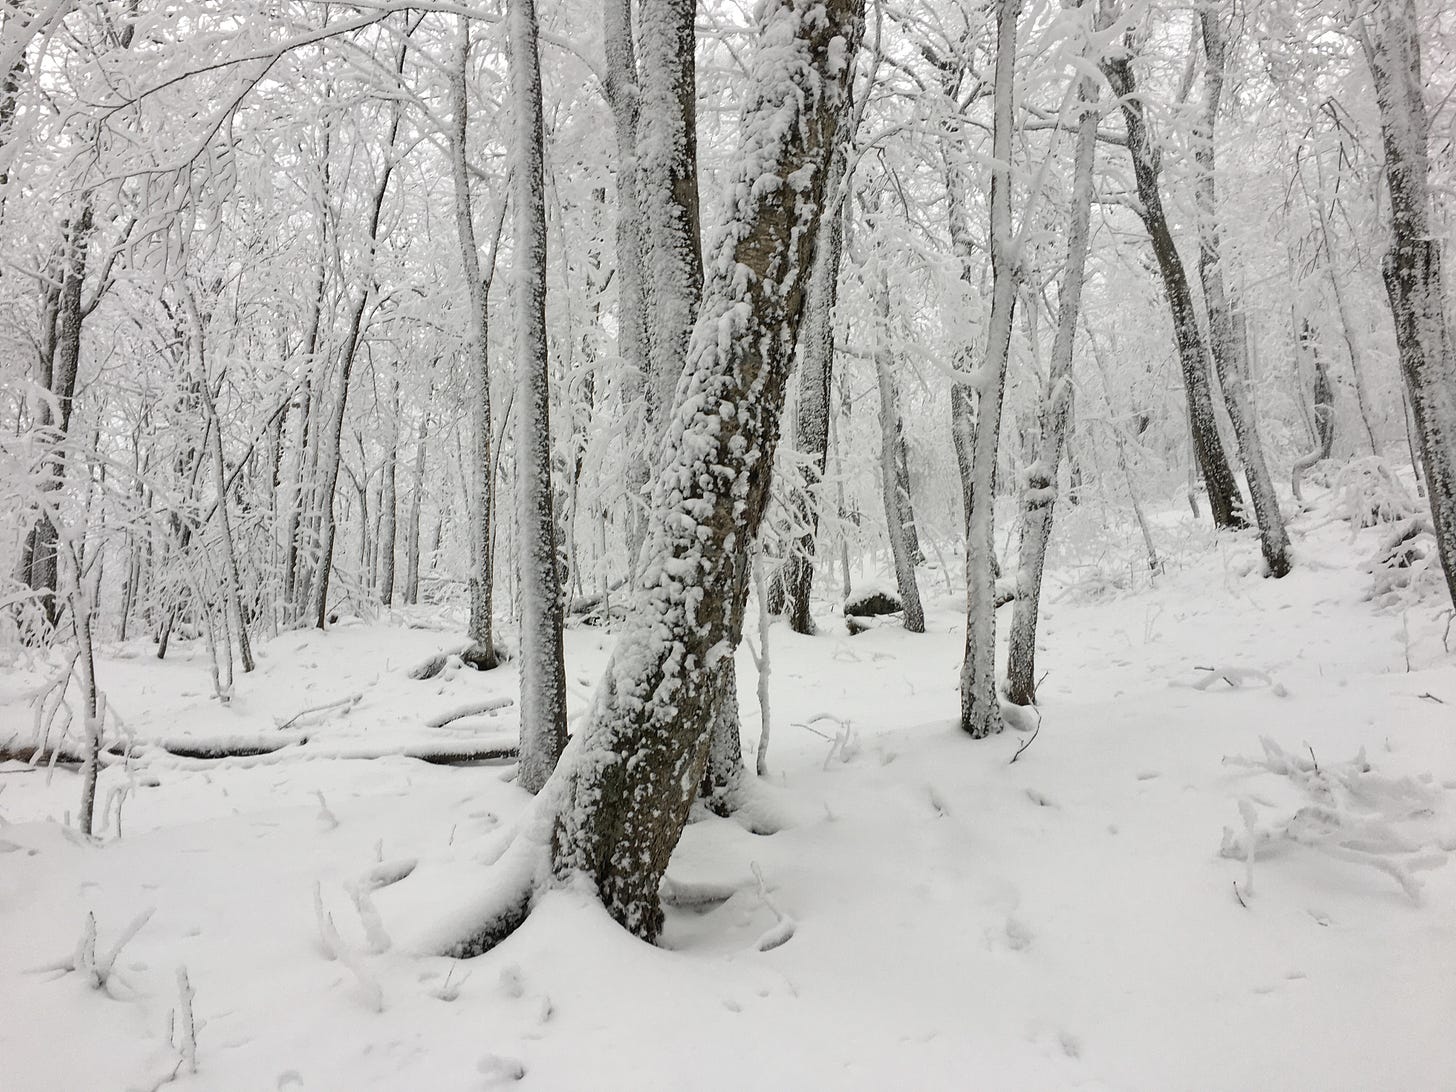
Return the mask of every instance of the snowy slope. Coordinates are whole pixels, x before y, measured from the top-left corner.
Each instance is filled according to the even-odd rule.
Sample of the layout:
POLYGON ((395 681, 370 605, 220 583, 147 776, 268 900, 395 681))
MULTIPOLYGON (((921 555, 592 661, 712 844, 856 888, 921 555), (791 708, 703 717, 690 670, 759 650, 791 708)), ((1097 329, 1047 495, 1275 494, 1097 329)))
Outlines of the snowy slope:
MULTIPOLYGON (((886 625, 852 639, 827 607, 813 639, 773 627, 771 772, 738 822, 705 818, 690 825, 669 872, 665 947, 637 943, 576 892, 554 893, 498 951, 463 965, 402 950, 430 912, 430 882, 490 883, 478 858, 499 844, 527 799, 500 764, 450 769, 396 757, 141 764, 122 808, 122 836, 83 846, 56 823, 76 804, 76 775, 0 766, 0 1087, 25 1091, 160 1087, 307 1090, 541 1088, 1434 1089, 1456 1087, 1456 868, 1441 861, 1456 843, 1456 659, 1443 649, 1439 603, 1383 614, 1362 599, 1378 530, 1352 534, 1322 508, 1293 522, 1299 568, 1279 583, 1258 578, 1253 538, 1212 542, 1187 531, 1173 567, 1150 588, 1093 594, 1080 573, 1049 589, 1043 634, 1040 735, 1012 765, 1022 732, 973 743, 953 726, 963 621, 954 597, 929 600, 924 637, 886 625), (1223 760, 1261 757, 1264 736, 1320 777, 1371 788, 1354 819, 1382 818, 1424 889, 1418 905, 1386 871, 1286 842, 1253 866, 1219 855, 1225 826, 1242 835, 1241 798, 1262 830, 1275 830, 1308 800, 1291 777, 1223 760), (90 910, 102 955, 137 914, 155 911, 121 953, 107 992, 77 974, 35 969, 71 959, 90 910), (187 1075, 167 1039, 182 965, 196 994, 198 1073, 187 1075), (329 959, 315 906, 315 888, 345 952, 329 959), (420 861, 416 876, 369 891, 420 861), (1345 766, 1364 747, 1370 772, 1345 766)), ((138 738, 266 733, 305 707, 360 693, 352 708, 308 719, 309 744, 389 746, 431 735, 424 722, 467 701, 515 694, 511 670, 409 681, 408 667, 459 638, 436 630, 362 624, 278 637, 226 710, 210 700, 204 654, 156 663, 139 644, 102 658, 100 680, 138 738)), ((577 629, 567 634, 572 712, 580 710, 609 651, 609 634, 577 629)), ((43 676, 39 666, 0 681, 0 736, 30 723, 23 696, 43 676)), ((756 677, 746 652, 739 667, 746 747, 757 743, 756 677)), ((456 726, 486 739, 512 734, 512 706, 456 726)), ((101 797, 127 777, 115 767, 103 774, 101 797)))

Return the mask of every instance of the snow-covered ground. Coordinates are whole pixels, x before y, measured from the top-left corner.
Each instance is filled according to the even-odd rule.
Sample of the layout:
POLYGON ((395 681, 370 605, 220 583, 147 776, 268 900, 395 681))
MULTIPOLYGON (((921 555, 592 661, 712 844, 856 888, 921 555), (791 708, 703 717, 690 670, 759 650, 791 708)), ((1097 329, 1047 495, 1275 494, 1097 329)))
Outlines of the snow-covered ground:
MULTIPOLYGON (((0 765, 0 1086, 22 1092, 158 1088, 306 1090, 643 1089, 1450 1089, 1456 1085, 1456 865, 1456 674, 1438 598, 1400 614, 1364 602, 1378 531, 1351 532, 1322 506, 1294 521, 1299 568, 1283 582, 1258 577, 1252 538, 1213 542, 1185 530, 1172 568, 1151 587, 1121 590, 1054 573, 1044 613, 1040 734, 1013 765, 1026 731, 975 743, 955 728, 963 619, 956 600, 926 582, 928 634, 912 637, 890 624, 851 638, 825 603, 814 639, 773 627, 770 772, 739 821, 704 818, 691 824, 668 872, 669 920, 662 948, 636 942, 577 892, 553 893, 496 952, 466 963, 410 954, 407 940, 429 927, 431 876, 489 883, 475 858, 505 835, 527 800, 501 765, 433 766, 412 759, 339 757, 386 752, 403 740, 509 739, 513 706, 430 730, 425 722, 470 701, 516 693, 511 669, 410 681, 407 669, 460 637, 449 629, 359 623, 274 639, 226 709, 212 699, 204 649, 183 643, 161 664, 140 643, 108 650, 97 665, 101 684, 137 738, 270 735, 302 709, 359 694, 357 703, 304 718, 286 730, 308 741, 272 755, 209 764, 142 752, 134 770, 107 769, 100 793, 132 785, 101 844, 84 845, 61 825, 77 801, 75 773, 0 765), (79 974, 41 968, 72 962, 89 913, 95 914, 97 959, 146 911, 104 991, 79 974), (1253 865, 1220 853, 1225 830, 1277 832, 1305 805, 1294 833, 1347 844, 1335 854, 1277 837, 1253 865), (179 1065, 178 967, 195 992, 197 1074, 179 1065), (1224 759, 1264 759, 1264 736, 1288 759, 1293 776, 1224 759)), ((572 709, 579 713, 610 650, 610 634, 575 628, 567 635, 572 709)), ((0 679, 0 738, 30 725, 27 695, 45 675, 41 664, 0 679)), ((746 749, 758 741, 757 678, 746 652, 739 666, 746 749)))

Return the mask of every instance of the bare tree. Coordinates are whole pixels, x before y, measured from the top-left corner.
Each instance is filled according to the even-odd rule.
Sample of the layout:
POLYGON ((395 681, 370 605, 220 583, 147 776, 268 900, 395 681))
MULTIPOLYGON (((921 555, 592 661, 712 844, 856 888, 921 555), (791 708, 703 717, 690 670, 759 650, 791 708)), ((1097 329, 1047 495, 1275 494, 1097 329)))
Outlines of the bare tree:
POLYGON ((1392 245, 1384 259, 1383 272, 1395 325, 1401 370, 1415 419, 1435 534, 1451 599, 1456 606, 1456 354, 1446 320, 1439 243, 1432 234, 1428 185, 1428 114, 1425 101, 1415 0, 1381 0, 1364 13, 1357 27, 1374 83, 1380 112, 1391 213, 1392 245))
POLYGON ((703 777, 713 721, 723 697, 717 660, 731 655, 748 590, 747 558, 763 518, 785 393, 839 113, 862 32, 863 0, 770 0, 763 12, 743 118, 743 145, 727 189, 725 228, 715 238, 703 303, 653 488, 644 568, 630 615, 589 714, 541 799, 540 811, 517 841, 508 893, 476 928, 451 946, 460 953, 488 950, 523 919, 532 893, 547 875, 567 883, 577 876, 598 893, 611 916, 637 935, 653 940, 662 926, 658 886, 703 777), (797 185, 763 185, 760 180, 792 178, 797 185))
MULTIPOLYGON (((1094 75, 1084 75, 1078 86, 1079 119, 1075 149, 1067 240, 1067 256, 1059 289, 1057 325, 1041 413, 1041 446, 1036 462, 1031 467, 1022 501, 1022 536, 1008 660, 1007 692, 1009 700, 1019 705, 1035 704, 1035 643, 1041 588, 1057 493, 1057 479, 1071 421, 1072 405, 1072 362, 1087 258, 1097 136, 1099 84, 1094 75)), ((1092 31, 1090 3, 1082 3, 1089 37, 1092 31)), ((1083 57, 1093 61, 1090 43, 1083 57)))
POLYGON ((984 358, 980 365, 979 392, 972 455, 971 493, 967 529, 967 624, 961 680, 961 728, 974 738, 983 738, 1004 728, 996 687, 995 654, 994 484, 1002 407, 1016 299, 1022 277, 1020 248, 1014 237, 1010 202, 1014 77, 1017 29, 1022 0, 999 0, 995 8, 997 33, 993 91, 993 123, 990 207, 990 240, 992 275, 992 303, 984 358))

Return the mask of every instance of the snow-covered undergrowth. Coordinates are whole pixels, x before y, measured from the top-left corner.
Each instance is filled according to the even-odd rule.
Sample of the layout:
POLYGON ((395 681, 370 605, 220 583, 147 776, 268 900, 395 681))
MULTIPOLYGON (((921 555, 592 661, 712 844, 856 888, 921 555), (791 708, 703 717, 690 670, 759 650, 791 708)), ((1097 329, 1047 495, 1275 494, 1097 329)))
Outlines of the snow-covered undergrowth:
MULTIPOLYGON (((637 943, 577 892, 549 895, 514 938, 468 963, 410 954, 439 900, 491 883, 491 860, 527 802, 502 763, 452 767, 375 754, 448 738, 508 742, 515 730, 515 674, 452 668, 418 682, 408 670, 460 638, 399 619, 278 637, 225 709, 211 699, 204 649, 183 643, 161 664, 140 643, 105 651, 97 675, 136 740, 300 738, 282 750, 223 762, 173 758, 138 744, 132 764, 102 773, 108 836, 84 845, 60 823, 77 806, 76 773, 0 765, 0 1086, 22 1090, 174 1088, 259 1090, 820 1088, 1409 1089, 1456 1086, 1456 867, 1443 861, 1456 844, 1456 660, 1444 647, 1440 598, 1373 604, 1367 567, 1389 525, 1351 531, 1329 496, 1292 521, 1298 568, 1283 582, 1261 580, 1253 538, 1208 540, 1171 509, 1157 523, 1170 548, 1168 572, 1085 593, 1085 570, 1053 573, 1043 632, 1040 735, 1011 765, 1023 733, 973 743, 954 728, 963 620, 955 597, 929 600, 923 638, 884 624, 850 638, 833 599, 819 604, 821 636, 771 633, 773 746, 742 823, 705 817, 690 825, 663 886, 669 917, 663 948, 637 943)), ((584 627, 567 635, 572 712, 584 708, 613 636, 584 627)), ((0 677, 0 737, 30 731, 27 697, 48 673, 39 662, 0 677)), ((739 672, 746 750, 757 741, 756 677, 746 651, 739 672)))

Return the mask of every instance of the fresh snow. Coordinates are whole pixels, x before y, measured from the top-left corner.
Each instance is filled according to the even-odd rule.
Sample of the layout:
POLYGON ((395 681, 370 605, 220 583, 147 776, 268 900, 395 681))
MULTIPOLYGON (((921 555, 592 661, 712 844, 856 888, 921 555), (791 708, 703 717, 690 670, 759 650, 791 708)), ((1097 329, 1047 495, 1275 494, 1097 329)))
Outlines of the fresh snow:
MULTIPOLYGON (((398 757, 344 758, 440 741, 512 739, 518 729, 514 665, 484 675, 455 665, 430 681, 408 679, 413 664, 459 644, 464 618, 417 611, 259 642, 259 671, 238 677, 230 706, 213 701, 203 643, 178 641, 164 663, 142 641, 100 650, 97 678, 136 740, 307 735, 309 741, 283 760, 171 761, 139 746, 132 770, 106 768, 97 798, 107 834, 88 846, 62 824, 80 801, 75 772, 0 765, 0 1082, 22 1092, 166 1088, 219 1090, 732 1089, 1428 1089, 1456 1087, 1456 866, 1456 671, 1437 597, 1397 613, 1370 604, 1368 562, 1386 529, 1349 530, 1325 498, 1291 520, 1298 565, 1283 581, 1261 580, 1255 535, 1213 537, 1171 506, 1157 524, 1171 545, 1169 573, 1131 591, 1052 564, 1043 605, 1039 733, 1015 732, 973 742, 956 728, 964 610, 958 596, 928 599, 925 636, 887 625, 852 638, 833 620, 837 596, 816 604, 821 635, 801 638, 776 621, 770 639, 773 745, 737 821, 703 817, 690 824, 663 883, 669 914, 661 948, 632 939, 580 890, 549 893, 518 932, 485 957, 463 962, 411 953, 454 905, 502 888, 512 830, 529 808, 506 763, 450 768, 398 757), (1276 832, 1307 804, 1315 764, 1330 784, 1371 787, 1334 803, 1418 863, 1419 904, 1387 873, 1293 841, 1264 847, 1246 877, 1246 826, 1276 832), (149 911, 97 990, 77 949, 94 914, 96 963, 149 911), (186 1072, 179 967, 192 997, 197 1073, 186 1072), (466 705, 490 711, 430 727, 466 705), (297 712, 340 701, 278 732, 297 712)), ((613 634, 582 627, 567 631, 569 716, 577 724, 610 652, 613 634)), ((0 737, 31 732, 28 699, 49 665, 21 663, 0 677, 0 737)), ((747 754, 758 740, 757 676, 746 648, 737 665, 747 754)))

